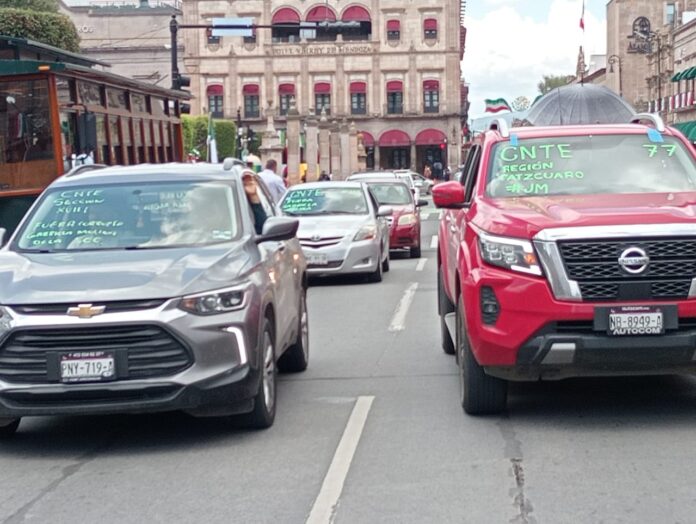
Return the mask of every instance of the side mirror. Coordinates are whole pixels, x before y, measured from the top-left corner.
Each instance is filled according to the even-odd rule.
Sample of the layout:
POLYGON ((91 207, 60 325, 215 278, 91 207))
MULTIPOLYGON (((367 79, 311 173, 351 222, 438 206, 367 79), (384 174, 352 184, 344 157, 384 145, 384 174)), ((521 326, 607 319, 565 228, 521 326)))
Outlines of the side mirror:
POLYGON ((256 237, 256 244, 269 241, 275 241, 288 240, 295 237, 299 226, 299 220, 293 218, 281 217, 269 217, 264 224, 262 234, 256 237))
POLYGON ((392 207, 381 205, 383 206, 379 206, 379 208, 377 212, 377 216, 380 217, 387 217, 393 215, 393 211, 392 207))
POLYGON ((428 201, 423 199, 419 199, 416 204, 417 207, 421 207, 426 206, 428 205, 428 201))
POLYGON ((6 229, 4 228, 0 228, 0 247, 4 246, 5 242, 6 229))
POLYGON ((454 181, 449 182, 445 182, 435 185, 432 190, 434 205, 439 208, 448 208, 457 209, 462 208, 465 204, 465 191, 464 187, 461 183, 454 181))

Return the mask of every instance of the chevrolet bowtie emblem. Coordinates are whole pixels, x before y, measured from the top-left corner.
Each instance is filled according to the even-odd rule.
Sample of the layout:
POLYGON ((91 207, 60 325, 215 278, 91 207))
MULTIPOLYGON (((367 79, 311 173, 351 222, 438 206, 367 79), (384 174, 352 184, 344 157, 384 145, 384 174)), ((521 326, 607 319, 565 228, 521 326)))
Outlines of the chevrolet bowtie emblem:
POLYGON ((67 311, 67 315, 71 316, 75 316, 84 319, 88 319, 94 316, 102 314, 105 310, 105 306, 94 306, 91 304, 80 304, 76 307, 69 307, 67 311))

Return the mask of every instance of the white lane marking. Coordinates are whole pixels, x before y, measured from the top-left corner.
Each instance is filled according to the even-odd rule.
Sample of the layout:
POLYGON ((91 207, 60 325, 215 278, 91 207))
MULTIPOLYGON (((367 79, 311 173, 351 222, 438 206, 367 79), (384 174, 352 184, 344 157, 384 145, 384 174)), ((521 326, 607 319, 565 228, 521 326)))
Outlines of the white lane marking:
POLYGON ((430 248, 432 249, 436 249, 438 246, 438 239, 437 235, 433 235, 431 239, 430 248))
POLYGON ((323 482, 322 486, 306 522, 308 524, 329 524, 334 520, 338 502, 352 461, 359 442, 372 404, 375 396, 361 396, 357 399, 323 482))
POLYGON ((408 311, 413 300, 419 283, 411 283, 404 293, 396 309, 389 327, 389 332, 394 332, 403 331, 405 328, 405 322, 408 311))
POLYGON ((419 272, 423 271, 426 264, 428 260, 427 258, 420 258, 418 262, 416 267, 416 271, 419 272))

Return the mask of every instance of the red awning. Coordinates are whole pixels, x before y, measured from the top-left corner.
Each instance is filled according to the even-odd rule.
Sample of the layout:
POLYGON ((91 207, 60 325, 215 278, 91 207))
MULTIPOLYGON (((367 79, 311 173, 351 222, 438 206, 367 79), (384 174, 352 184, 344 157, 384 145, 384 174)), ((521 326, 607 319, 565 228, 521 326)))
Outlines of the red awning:
POLYGON ((310 10, 306 17, 306 21, 311 22, 320 22, 328 20, 329 21, 336 21, 336 16, 334 12, 329 8, 325 6, 316 6, 310 10))
POLYGON ((220 84, 215 84, 213 85, 208 85, 206 89, 207 95, 210 96, 219 96, 223 95, 223 86, 220 84))
POLYGON ((343 21, 371 22, 371 18, 369 13, 364 7, 358 6, 351 6, 344 11, 341 17, 342 22, 343 21))
POLYGON ((439 81, 437 80, 428 80, 424 81, 423 86, 424 91, 438 91, 439 89, 439 81))
POLYGON ((380 147, 401 147, 410 146, 410 140, 409 136, 405 132, 398 130, 390 130, 385 132, 380 136, 379 143, 380 147))
POLYGON ((356 81, 350 83, 350 92, 351 94, 356 93, 366 93, 366 82, 356 81))
POLYGON ((243 94, 246 95, 258 95, 260 90, 259 89, 259 85, 257 84, 247 84, 243 86, 243 94))
POLYGON ((402 92, 403 90, 403 85, 402 81, 394 80, 396 81, 391 81, 387 82, 386 86, 387 92, 402 92))
POLYGON ((432 18, 424 20, 424 29, 427 30, 437 30, 437 20, 432 18))
POLYGON ((284 95, 294 95, 295 93, 295 85, 293 84, 285 83, 279 85, 279 94, 284 95))
POLYGON ((299 24, 301 19, 299 14, 295 10, 286 7, 280 9, 273 14, 271 24, 299 24))
POLYGON ((435 129, 426 129, 417 134, 415 142, 416 142, 416 145, 438 145, 446 142, 446 135, 442 131, 435 129))
POLYGON ((387 31, 400 31, 400 21, 398 20, 388 20, 387 23, 387 31))
POLYGON ((317 82, 314 86, 314 92, 318 94, 323 94, 330 93, 331 91, 331 84, 327 82, 317 82))
POLYGON ((366 147, 374 147, 375 143, 374 137, 368 132, 364 131, 360 131, 360 132, 363 136, 363 145, 366 147))

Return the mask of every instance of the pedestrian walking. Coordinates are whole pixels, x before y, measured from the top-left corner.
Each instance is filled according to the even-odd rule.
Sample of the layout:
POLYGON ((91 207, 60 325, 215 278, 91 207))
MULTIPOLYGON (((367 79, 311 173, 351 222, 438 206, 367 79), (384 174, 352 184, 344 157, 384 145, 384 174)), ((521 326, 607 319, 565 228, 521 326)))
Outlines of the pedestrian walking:
POLYGON ((426 164, 424 168, 423 174, 425 178, 430 179, 432 179, 432 172, 431 168, 429 164, 426 164))
POLYGON ((277 163, 274 159, 270 159, 266 162, 265 169, 259 175, 268 188, 272 197, 276 203, 280 202, 287 189, 283 180, 280 176, 276 174, 277 163))

